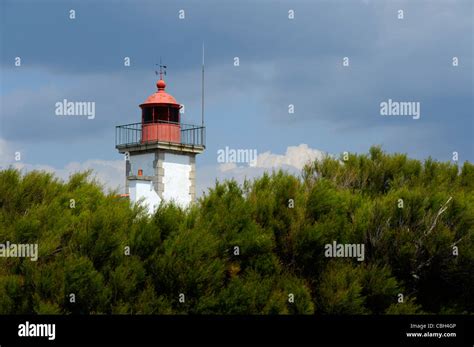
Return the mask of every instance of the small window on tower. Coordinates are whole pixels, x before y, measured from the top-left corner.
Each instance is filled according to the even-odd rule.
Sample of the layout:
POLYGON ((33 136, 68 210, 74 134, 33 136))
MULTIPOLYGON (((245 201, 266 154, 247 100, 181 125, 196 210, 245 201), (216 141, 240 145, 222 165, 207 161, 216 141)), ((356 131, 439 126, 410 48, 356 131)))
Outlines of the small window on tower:
POLYGON ((168 107, 158 106, 159 107, 155 107, 155 122, 162 121, 168 121, 168 107))
POLYGON ((170 122, 179 123, 179 108, 170 108, 170 122))
POLYGON ((153 122, 153 115, 152 108, 144 108, 143 111, 143 122, 145 123, 149 123, 153 122))

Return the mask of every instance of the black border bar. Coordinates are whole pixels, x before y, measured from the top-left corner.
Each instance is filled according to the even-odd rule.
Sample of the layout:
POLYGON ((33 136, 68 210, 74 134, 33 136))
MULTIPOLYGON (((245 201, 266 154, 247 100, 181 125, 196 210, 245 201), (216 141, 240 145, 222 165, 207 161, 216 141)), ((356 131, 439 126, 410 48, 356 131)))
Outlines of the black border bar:
POLYGON ((461 316, 457 315, 439 316, 432 315, 416 316, 231 316, 173 316, 87 315, 47 316, 10 315, 0 317, 0 343, 2 347, 12 345, 30 345, 34 344, 55 345, 128 344, 132 345, 149 344, 159 345, 180 344, 217 344, 221 345, 232 344, 285 344, 289 345, 302 344, 316 345, 320 344, 333 345, 381 344, 400 345, 445 345, 449 346, 460 345, 472 346, 474 342, 474 316, 461 316), (55 340, 51 341, 46 337, 18 337, 19 325, 26 322, 38 324, 55 324, 55 340), (455 333, 457 337, 407 337, 407 333, 455 333), (417 328, 424 325, 424 329, 417 328))

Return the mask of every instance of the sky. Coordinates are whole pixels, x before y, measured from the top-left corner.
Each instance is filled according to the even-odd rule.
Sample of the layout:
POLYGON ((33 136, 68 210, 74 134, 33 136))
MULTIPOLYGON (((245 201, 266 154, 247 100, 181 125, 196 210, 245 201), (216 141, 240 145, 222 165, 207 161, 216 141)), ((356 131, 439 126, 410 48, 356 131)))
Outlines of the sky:
POLYGON ((307 161, 319 158, 325 153, 336 155, 345 152, 366 153, 372 145, 381 145, 388 153, 399 152, 421 160, 431 157, 443 161, 452 160, 453 152, 458 152, 459 162, 474 161, 474 96, 474 2, 470 0, 399 1, 393 0, 279 1, 180 1, 138 0, 66 1, 0 0, 0 167, 15 166, 25 171, 39 169, 53 172, 65 179, 73 172, 91 168, 106 187, 123 189, 125 163, 115 148, 115 126, 141 121, 139 105, 156 90, 156 64, 161 60, 167 65, 166 90, 186 107, 182 122, 199 124, 201 115, 201 56, 204 43, 206 71, 205 82, 206 151, 196 159, 198 196, 218 179, 256 177, 267 171, 280 168, 297 173, 307 161), (55 115, 55 104, 63 100, 95 102, 95 118, 55 115), (218 150, 226 148, 257 150, 258 160, 255 166, 218 162, 218 150), (420 117, 381 115, 380 104, 389 101, 420 103, 420 117), (124 64, 125 57, 130 57, 130 67, 124 64), (343 58, 348 57, 349 65, 343 66, 343 58), (295 113, 289 113, 289 105, 293 105, 295 113), (21 58, 21 65, 16 67, 17 57, 21 58))

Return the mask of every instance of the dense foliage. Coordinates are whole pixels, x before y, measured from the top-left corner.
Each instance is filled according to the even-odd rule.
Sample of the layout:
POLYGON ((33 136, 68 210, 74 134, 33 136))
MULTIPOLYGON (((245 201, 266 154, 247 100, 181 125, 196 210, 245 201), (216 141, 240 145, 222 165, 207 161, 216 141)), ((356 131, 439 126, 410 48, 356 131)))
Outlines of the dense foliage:
POLYGON ((329 158, 306 165, 300 178, 280 171, 240 185, 233 181, 218 183, 191 208, 183 210, 171 204, 162 205, 151 218, 138 206, 133 206, 114 192, 104 194, 101 186, 90 179, 90 173, 75 174, 65 183, 44 172, 21 173, 13 169, 0 171, 0 243, 39 243, 39 259, 35 262, 25 258, 0 258, 0 313, 85 314, 360 314, 474 313, 474 251, 474 166, 467 162, 461 166, 429 160, 421 162, 400 154, 387 154, 374 146, 368 155, 349 155, 348 160, 329 158), (325 257, 324 246, 335 241, 342 243, 364 243, 365 259, 325 257))

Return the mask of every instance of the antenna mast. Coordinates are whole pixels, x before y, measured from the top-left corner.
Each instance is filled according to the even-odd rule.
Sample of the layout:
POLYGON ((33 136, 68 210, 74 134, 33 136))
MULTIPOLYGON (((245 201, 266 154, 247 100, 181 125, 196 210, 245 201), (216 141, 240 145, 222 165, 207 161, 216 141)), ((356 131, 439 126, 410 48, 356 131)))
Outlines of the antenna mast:
POLYGON ((202 121, 202 128, 204 125, 204 62, 204 44, 203 42, 202 49, 202 101, 201 115, 202 121))

